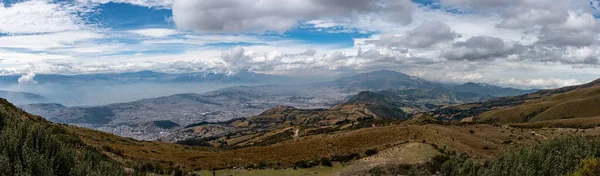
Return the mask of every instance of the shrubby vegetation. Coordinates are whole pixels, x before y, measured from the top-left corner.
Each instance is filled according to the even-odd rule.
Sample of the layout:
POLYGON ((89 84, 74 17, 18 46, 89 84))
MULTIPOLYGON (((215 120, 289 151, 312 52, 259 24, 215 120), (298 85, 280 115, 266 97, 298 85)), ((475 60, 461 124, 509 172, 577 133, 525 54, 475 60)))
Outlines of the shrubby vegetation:
POLYGON ((112 161, 95 148, 85 146, 80 139, 67 135, 57 126, 50 125, 49 123, 41 123, 30 120, 23 120, 23 112, 16 113, 12 110, 0 105, 0 175, 56 175, 60 176, 67 175, 100 175, 104 176, 117 175, 125 175, 124 169, 117 163, 112 161))
POLYGON ((591 160, 588 162, 584 162, 583 166, 578 166, 584 161, 600 157, 600 140, 596 138, 578 137, 567 137, 558 139, 531 147, 524 148, 518 151, 506 154, 497 160, 482 164, 469 159, 465 155, 452 158, 443 164, 441 171, 442 175, 487 175, 491 176, 524 175, 534 176, 539 175, 567 175, 575 172, 578 167, 582 167, 582 169, 589 169, 589 166, 597 166, 597 160, 591 160))
POLYGON ((484 162, 477 161, 464 154, 456 155, 450 157, 444 156, 438 156, 426 163, 418 165, 399 165, 392 167, 375 167, 368 172, 372 175, 433 175, 456 176, 520 176, 524 175, 531 176, 561 175, 584 176, 600 175, 600 139, 587 137, 564 137, 534 146, 524 148, 520 150, 508 153, 496 160, 484 162))

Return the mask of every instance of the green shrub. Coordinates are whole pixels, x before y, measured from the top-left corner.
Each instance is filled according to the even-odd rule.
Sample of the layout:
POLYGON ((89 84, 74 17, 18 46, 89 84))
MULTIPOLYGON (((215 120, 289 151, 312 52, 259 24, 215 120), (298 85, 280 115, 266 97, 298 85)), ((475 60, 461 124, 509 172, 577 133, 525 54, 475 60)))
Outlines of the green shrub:
POLYGON ((591 158, 593 159, 588 159, 584 160, 580 163, 579 167, 577 170, 572 176, 591 176, 600 175, 600 158, 591 158))
POLYGON ((328 167, 332 167, 333 165, 330 159, 328 158, 322 158, 320 161, 320 165, 328 167))
MULTIPOLYGON (((566 175, 574 172, 583 160, 600 156, 600 140, 596 138, 578 137, 567 137, 554 140, 534 146, 525 148, 515 152, 511 152, 504 155, 500 159, 483 164, 474 161, 470 159, 465 155, 454 157, 445 162, 440 170, 442 175, 458 175, 509 176, 513 175, 518 176, 523 175, 534 176, 557 175, 566 175)), ((585 164, 580 167, 585 168, 585 164)))
POLYGON ((60 130, 61 126, 54 126, 49 123, 42 122, 34 120, 23 120, 24 112, 15 110, 8 105, 4 104, 0 104, 0 172, 3 175, 55 175, 59 176, 76 175, 124 175, 123 167, 109 159, 100 152, 96 150, 91 150, 82 146, 82 142, 78 138, 74 138, 65 134, 64 130, 60 130))

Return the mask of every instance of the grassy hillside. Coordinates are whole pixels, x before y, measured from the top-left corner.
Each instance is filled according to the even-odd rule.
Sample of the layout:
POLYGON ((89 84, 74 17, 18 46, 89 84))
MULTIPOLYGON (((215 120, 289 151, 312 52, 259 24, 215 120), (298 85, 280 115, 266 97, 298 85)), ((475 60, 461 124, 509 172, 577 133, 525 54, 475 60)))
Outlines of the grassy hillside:
POLYGON ((600 86, 590 86, 592 87, 579 88, 566 92, 528 101, 518 106, 502 108, 483 113, 475 118, 476 121, 487 122, 513 123, 526 122, 530 122, 561 119, 576 118, 591 117, 600 116, 600 86))
POLYGON ((119 163, 112 160, 97 149, 86 144, 77 137, 68 134, 64 126, 52 124, 39 117, 30 115, 14 106, 3 99, 0 99, 0 170, 1 175, 125 175, 125 168, 119 163))
POLYGON ((555 89, 542 90, 532 93, 518 96, 500 97, 481 102, 446 106, 432 111, 433 116, 439 119, 450 120, 459 120, 465 118, 475 117, 474 120, 480 122, 519 123, 524 122, 571 118, 588 117, 592 117, 600 115, 600 111, 597 105, 599 100, 598 96, 600 91, 600 79, 588 83, 575 86, 571 86, 555 89))

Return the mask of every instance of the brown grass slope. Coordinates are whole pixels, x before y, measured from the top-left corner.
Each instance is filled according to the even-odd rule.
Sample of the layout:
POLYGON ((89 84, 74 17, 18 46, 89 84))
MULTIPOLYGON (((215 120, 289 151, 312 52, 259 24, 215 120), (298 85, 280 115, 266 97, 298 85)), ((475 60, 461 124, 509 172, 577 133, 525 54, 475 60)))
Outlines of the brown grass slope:
POLYGON ((523 122, 527 121, 548 108, 554 106, 557 102, 546 102, 549 104, 545 104, 536 100, 547 98, 559 94, 563 94, 575 91, 580 91, 586 89, 591 89, 600 86, 600 79, 596 80, 585 84, 554 89, 541 90, 533 93, 523 95, 504 97, 493 98, 483 102, 462 104, 458 105, 450 105, 436 110, 432 112, 437 119, 458 120, 465 118, 477 116, 481 116, 481 114, 486 113, 486 117, 480 118, 483 121, 514 122, 523 122), (509 110, 514 110, 514 113, 508 112, 508 109, 502 113, 497 113, 505 108, 519 106, 527 103, 527 107, 519 107, 509 110), (501 118, 495 118, 501 115, 507 115, 501 118), (493 118, 486 119, 491 116, 493 118))
POLYGON ((524 123, 520 123, 510 124, 511 127, 526 128, 569 128, 586 129, 591 128, 600 127, 600 116, 596 117, 574 118, 567 119, 547 120, 543 121, 539 121, 524 123))
POLYGON ((475 121, 486 122, 513 123, 530 122, 550 120, 560 119, 577 118, 600 116, 600 86, 594 82, 579 86, 569 87, 554 90, 560 92, 567 90, 566 92, 555 94, 540 98, 526 101, 525 103, 516 106, 501 108, 483 113, 480 115, 476 116, 475 121))

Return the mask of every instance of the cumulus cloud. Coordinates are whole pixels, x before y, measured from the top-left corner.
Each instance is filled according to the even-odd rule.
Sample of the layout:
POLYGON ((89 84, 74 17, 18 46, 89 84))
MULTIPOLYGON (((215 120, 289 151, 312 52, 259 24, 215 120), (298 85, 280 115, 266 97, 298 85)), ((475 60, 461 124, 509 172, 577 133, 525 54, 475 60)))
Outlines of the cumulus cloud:
POLYGON ((441 4, 470 9, 482 14, 498 12, 501 16, 501 22, 497 24, 497 28, 503 28, 515 30, 524 30, 530 33, 535 33, 538 39, 537 44, 559 47, 572 46, 578 47, 591 45, 596 43, 599 25, 593 14, 598 14, 597 8, 593 8, 594 3, 586 0, 559 0, 550 2, 542 0, 513 0, 507 1, 485 0, 480 1, 464 0, 443 0, 441 4))
POLYGON ((31 72, 28 73, 22 76, 18 79, 18 83, 21 84, 35 84, 37 83, 34 79, 36 75, 35 73, 31 72))
POLYGON ((288 30, 295 26, 300 22, 305 21, 324 19, 330 19, 342 23, 351 23, 385 20, 399 24, 405 24, 411 22, 414 5, 408 0, 330 0, 326 1, 318 0, 290 0, 285 2, 277 0, 248 1, 234 0, 205 0, 201 1, 193 0, 176 0, 173 5, 173 19, 177 27, 184 30, 192 30, 200 32, 241 32, 252 31, 257 32, 272 31, 283 32, 288 30))
POLYGON ((0 3, 0 33, 17 34, 29 34, 42 33, 57 32, 81 29, 85 27, 85 23, 77 14, 77 8, 73 5, 65 3, 52 3, 48 1, 40 0, 38 1, 24 1, 13 4, 9 6, 5 6, 4 3, 0 3))
POLYGON ((594 16, 590 14, 578 14, 574 12, 571 12, 566 15, 567 19, 563 23, 555 25, 547 25, 542 28, 540 32, 539 39, 537 43, 541 45, 545 45, 559 47, 564 47, 571 46, 578 47, 589 46, 593 44, 597 44, 598 38, 598 34, 600 31, 600 26, 594 16))
POLYGON ((448 25, 436 20, 433 21, 427 21, 423 22, 420 26, 412 30, 408 31, 401 36, 396 36, 392 34, 386 34, 382 35, 379 39, 375 40, 369 40, 365 42, 371 43, 377 46, 392 47, 407 47, 422 48, 430 46, 441 42, 452 41, 456 38, 460 37, 460 35, 454 32, 448 25))
POLYGON ((228 64, 229 64, 229 68, 234 71, 248 71, 250 65, 249 65, 252 61, 252 57, 244 53, 244 49, 241 47, 235 47, 228 51, 223 53, 221 57, 224 59, 222 60, 228 64))
POLYGON ((442 56, 450 60, 470 60, 468 61, 484 60, 507 57, 507 56, 523 52, 524 48, 523 46, 517 43, 505 43, 502 39, 493 37, 485 36, 479 36, 473 37, 465 41, 461 41, 454 43, 450 49, 443 52, 442 56))

